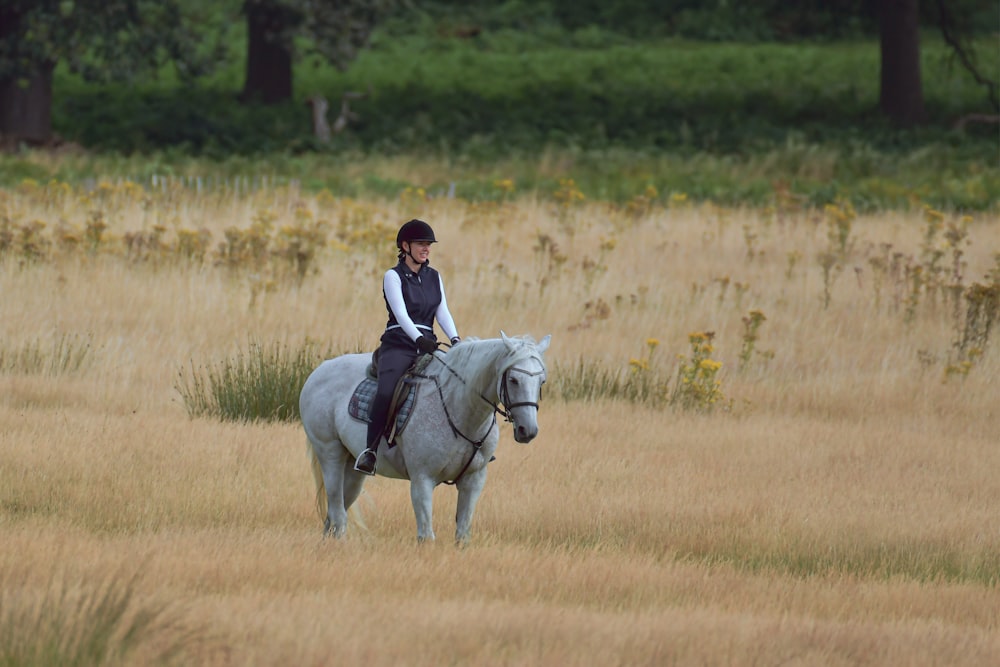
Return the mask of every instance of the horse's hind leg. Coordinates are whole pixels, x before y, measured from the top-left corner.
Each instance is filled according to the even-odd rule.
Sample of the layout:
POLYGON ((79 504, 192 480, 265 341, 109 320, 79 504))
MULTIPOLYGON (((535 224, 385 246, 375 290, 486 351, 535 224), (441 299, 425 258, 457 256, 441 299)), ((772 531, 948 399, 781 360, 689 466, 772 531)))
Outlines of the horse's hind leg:
POLYGON ((344 498, 345 490, 343 468, 349 453, 338 441, 324 447, 317 454, 321 464, 327 499, 327 515, 324 525, 324 535, 332 535, 337 538, 342 537, 346 531, 347 523, 347 513, 344 498))
POLYGON ((348 456, 343 466, 343 501, 345 509, 349 509, 358 498, 363 488, 367 475, 354 469, 355 459, 348 456))

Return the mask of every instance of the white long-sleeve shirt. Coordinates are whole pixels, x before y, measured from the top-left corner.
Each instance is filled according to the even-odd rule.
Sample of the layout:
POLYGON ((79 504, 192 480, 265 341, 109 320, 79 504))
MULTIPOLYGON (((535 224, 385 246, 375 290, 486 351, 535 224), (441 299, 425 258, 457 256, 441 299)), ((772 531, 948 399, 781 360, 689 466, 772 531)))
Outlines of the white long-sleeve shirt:
MULTIPOLYGON (((415 341, 423 334, 408 314, 402 292, 401 280, 397 272, 392 268, 385 272, 383 280, 383 291, 387 302, 398 324, 409 337, 415 341)), ((457 329, 447 304, 447 300, 442 278, 438 275, 441 297, 441 301, 435 312, 435 318, 449 340, 458 337, 457 329)))

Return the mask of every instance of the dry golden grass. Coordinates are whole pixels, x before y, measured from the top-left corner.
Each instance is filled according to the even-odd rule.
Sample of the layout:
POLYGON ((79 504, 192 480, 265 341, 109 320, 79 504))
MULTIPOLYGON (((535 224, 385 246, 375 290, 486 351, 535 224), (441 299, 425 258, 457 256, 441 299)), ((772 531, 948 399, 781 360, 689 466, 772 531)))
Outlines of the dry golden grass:
MULTIPOLYGON (((170 622, 153 628, 124 662, 141 665, 156 645, 187 636, 182 664, 517 664, 617 664, 988 665, 1000 654, 1000 415, 1000 345, 992 339, 966 377, 943 378, 956 333, 947 306, 923 302, 906 326, 900 285, 884 284, 876 306, 871 245, 919 257, 927 222, 921 214, 886 213, 853 221, 853 247, 824 307, 819 254, 830 247, 822 212, 770 214, 675 205, 633 219, 598 203, 562 207, 541 198, 492 207, 452 201, 343 202, 279 193, 240 198, 175 194, 144 202, 141 193, 117 193, 81 206, 76 194, 59 200, 15 191, 2 193, 9 219, 84 228, 88 208, 103 207, 109 227, 98 253, 53 250, 44 261, 23 263, 11 253, 0 260, 0 347, 6 350, 77 334, 91 341, 87 362, 78 372, 56 374, 0 373, 0 631, 24 620, 13 611, 58 596, 64 581, 75 591, 123 577, 137 609, 168 607, 170 622), (522 447, 505 434, 474 524, 473 545, 461 551, 452 546, 454 490, 439 488, 434 518, 440 542, 418 547, 406 484, 374 478, 361 502, 367 530, 355 525, 343 542, 323 541, 301 429, 296 424, 246 425, 188 419, 174 384, 181 367, 223 360, 256 339, 298 345, 308 338, 342 351, 373 348, 384 318, 377 277, 393 260, 392 245, 327 247, 301 283, 274 273, 124 256, 120 237, 164 223, 166 238, 180 229, 207 228, 218 243, 227 227, 246 228, 263 207, 273 211, 279 226, 293 221, 300 204, 335 226, 359 212, 390 228, 415 215, 431 221, 441 241, 431 259, 445 277, 451 308, 464 335, 553 334, 549 376, 583 359, 623 370, 657 338, 656 360, 669 376, 690 332, 712 330, 730 410, 693 414, 620 402, 563 402, 547 394, 537 441, 522 447), (767 314, 756 348, 775 352, 738 373, 743 317, 752 308, 767 314)), ((971 220, 963 280, 984 282, 1000 249, 998 220, 971 220)), ((90 622, 85 610, 59 621, 73 631, 90 622)))

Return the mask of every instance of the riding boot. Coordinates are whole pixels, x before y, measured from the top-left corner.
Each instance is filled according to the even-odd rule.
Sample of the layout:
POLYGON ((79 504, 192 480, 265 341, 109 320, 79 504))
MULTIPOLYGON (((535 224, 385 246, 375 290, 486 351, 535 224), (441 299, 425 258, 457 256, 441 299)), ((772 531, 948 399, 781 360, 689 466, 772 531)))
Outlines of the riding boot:
POLYGON ((376 414, 376 418, 371 421, 368 426, 367 440, 368 444, 366 449, 358 456, 354 468, 357 471, 369 475, 375 475, 377 456, 377 450, 381 440, 383 428, 380 424, 385 421, 382 419, 378 419, 376 414))

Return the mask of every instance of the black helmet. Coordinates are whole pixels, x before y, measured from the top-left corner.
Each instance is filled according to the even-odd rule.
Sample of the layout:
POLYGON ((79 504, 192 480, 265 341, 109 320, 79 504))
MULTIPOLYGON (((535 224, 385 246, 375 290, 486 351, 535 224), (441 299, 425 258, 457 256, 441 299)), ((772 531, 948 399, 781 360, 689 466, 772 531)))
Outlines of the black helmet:
POLYGON ((425 241, 436 242, 434 232, 428 223, 418 219, 412 219, 402 225, 398 232, 396 242, 397 248, 402 249, 402 244, 404 241, 410 243, 416 241, 425 241))

